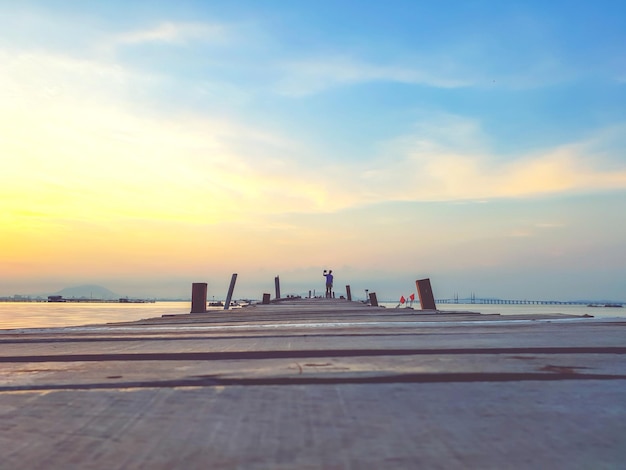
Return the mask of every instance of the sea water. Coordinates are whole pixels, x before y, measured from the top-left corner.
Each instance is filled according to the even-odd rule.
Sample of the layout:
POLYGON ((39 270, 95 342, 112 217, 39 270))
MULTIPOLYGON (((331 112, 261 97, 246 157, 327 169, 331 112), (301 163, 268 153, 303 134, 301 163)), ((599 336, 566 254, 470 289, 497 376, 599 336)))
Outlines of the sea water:
MULTIPOLYGON (((190 312, 191 302, 163 302, 130 304, 120 303, 79 303, 69 302, 65 303, 45 302, 0 302, 0 330, 30 328, 66 327, 132 321, 175 314, 186 314, 190 312)), ((608 307, 589 307, 585 305, 525 305, 439 304, 438 309, 442 311, 470 311, 488 314, 517 315, 556 314, 579 315, 591 315, 597 318, 626 318, 626 308, 608 307)), ((419 302, 414 302, 412 311, 401 305, 396 312, 409 313, 419 313, 419 302)), ((380 305, 392 310, 396 310, 397 302, 380 302, 380 305)))
POLYGON ((141 320, 148 318, 160 317, 165 314, 182 314, 190 312, 191 302, 122 303, 60 302, 0 302, 0 329, 42 328, 76 326, 141 320))

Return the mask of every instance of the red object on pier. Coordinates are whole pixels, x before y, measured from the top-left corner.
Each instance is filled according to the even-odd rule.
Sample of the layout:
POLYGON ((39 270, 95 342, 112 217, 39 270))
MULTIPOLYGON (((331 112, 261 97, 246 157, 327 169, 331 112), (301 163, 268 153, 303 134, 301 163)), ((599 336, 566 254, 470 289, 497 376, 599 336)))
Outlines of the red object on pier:
POLYGON ((404 296, 401 296, 400 301, 401 304, 404 304, 406 299, 405 298, 404 296))
POLYGON ((410 296, 410 300, 413 301, 415 300, 415 295, 413 292, 410 296))

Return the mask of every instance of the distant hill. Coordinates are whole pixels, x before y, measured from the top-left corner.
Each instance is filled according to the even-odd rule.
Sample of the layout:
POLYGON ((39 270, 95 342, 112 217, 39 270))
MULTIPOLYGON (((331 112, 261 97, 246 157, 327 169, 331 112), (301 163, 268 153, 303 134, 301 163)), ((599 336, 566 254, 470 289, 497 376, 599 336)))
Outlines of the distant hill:
POLYGON ((120 298, 120 296, 105 287, 97 285, 81 285, 78 286, 66 288, 54 293, 53 295, 59 295, 65 298, 89 298, 107 300, 112 300, 120 298))

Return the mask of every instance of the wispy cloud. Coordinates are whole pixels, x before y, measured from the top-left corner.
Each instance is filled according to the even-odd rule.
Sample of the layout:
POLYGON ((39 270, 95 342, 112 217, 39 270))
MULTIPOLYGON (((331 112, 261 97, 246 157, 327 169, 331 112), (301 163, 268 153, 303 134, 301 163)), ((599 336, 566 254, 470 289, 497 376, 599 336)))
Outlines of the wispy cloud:
MULTIPOLYGON (((21 111, 2 121, 14 136, 4 143, 4 151, 29 148, 21 162, 37 162, 54 174, 43 153, 61 152, 76 181, 91 181, 80 169, 87 155, 111 162, 108 167, 95 165, 120 184, 121 192, 131 193, 134 185, 157 181, 174 189, 174 195, 159 206, 174 214, 177 207, 196 207, 190 202, 197 194, 221 202, 211 207, 230 207, 227 213, 259 212, 320 212, 385 201, 461 201, 626 188, 625 163, 615 156, 615 147, 605 134, 507 160, 491 153, 488 136, 481 128, 479 121, 449 114, 432 115, 416 123, 412 134, 399 137, 382 148, 378 160, 355 163, 337 161, 315 173, 307 172, 315 152, 276 130, 264 129, 264 122, 250 123, 243 117, 227 117, 207 111, 201 114, 183 113, 175 118, 138 106, 135 90, 145 90, 156 78, 148 72, 144 75, 114 62, 83 59, 49 52, 24 52, 0 49, 0 89, 4 91, 3 103, 21 111), (36 148, 24 143, 35 130, 43 142, 36 148), (138 172, 145 168, 139 176, 128 177, 123 168, 138 172), (195 186, 192 192, 184 190, 185 185, 195 186)), ((376 81, 383 81, 449 88, 476 85, 477 79, 467 66, 426 54, 385 61, 365 60, 348 53, 290 61, 275 59, 283 75, 278 85, 279 92, 293 96, 312 94, 333 87, 376 81)), ((149 27, 108 35, 110 46, 228 41, 236 37, 233 27, 222 23, 164 21, 149 27)), ((130 205, 129 212, 146 213, 147 197, 140 205, 130 205)), ((156 189, 145 186, 142 190, 157 197, 156 189)), ((610 135, 626 134, 622 125, 610 135)), ((193 219, 193 209, 184 210, 193 219)))
POLYGON ((111 41, 115 44, 134 44, 157 43, 183 44, 192 41, 221 41, 229 36, 229 28, 222 24, 214 23, 188 22, 172 22, 166 21, 148 28, 130 31, 115 35, 111 41))
POLYGON ((365 82, 383 81, 412 84, 420 84, 446 88, 452 88, 466 86, 471 83, 466 79, 462 78, 462 74, 443 71, 429 60, 417 60, 413 63, 387 64, 380 64, 368 62, 349 56, 334 56, 330 57, 316 58, 286 62, 278 65, 283 75, 277 85, 277 92, 292 96, 301 96, 316 93, 333 87, 365 82))
MULTIPOLYGON (((296 171, 289 162, 281 163, 280 155, 289 150, 289 139, 223 116, 181 114, 174 118, 144 109, 126 98, 128 90, 135 88, 144 79, 122 68, 50 54, 31 54, 16 56, 0 50, 0 58, 7 65, 0 74, 0 81, 6 113, 0 116, 0 122, 7 136, 0 141, 0 154, 18 157, 8 159, 0 176, 2 194, 19 213, 24 207, 53 216, 71 214, 80 217, 160 217, 192 220, 198 216, 218 218, 258 210, 281 198, 276 192, 296 171), (202 205, 195 203, 199 198, 210 202, 202 205), (42 194, 51 191, 47 197, 42 194)), ((316 198, 313 189, 303 184, 302 191, 285 200, 288 205, 316 198)), ((5 212, 15 213, 9 206, 5 212)))
MULTIPOLYGON (((250 124, 233 116, 185 113, 172 117, 144 109, 127 98, 128 90, 137 89, 145 78, 121 67, 49 54, 14 55, 11 51, 0 51, 0 58, 6 66, 0 74, 0 87, 4 92, 3 103, 13 112, 0 120, 8 136, 0 143, 2 155, 20 154, 5 167, 5 191, 16 190, 28 201, 38 199, 12 183, 20 174, 46 182, 66 182, 71 188, 58 199, 41 199, 30 210, 49 212, 52 206, 89 214, 89 203, 97 203, 109 216, 160 217, 193 220, 199 216, 218 219, 286 212, 326 212, 387 201, 471 201, 498 198, 518 198, 548 194, 602 191, 626 188, 626 163, 617 154, 626 132, 626 125, 616 125, 586 139, 506 160, 491 153, 488 137, 476 120, 448 114, 432 115, 415 125, 413 134, 401 136, 381 148, 378 161, 334 161, 331 168, 319 167, 311 173, 310 162, 316 151, 276 130, 264 129, 263 123, 250 124), (104 205, 100 201, 113 181, 116 191, 104 205), (78 201, 71 196, 77 190, 83 195, 78 201), (195 200, 208 200, 209 204, 198 205, 195 200)), ((345 80, 358 79, 360 71, 347 73, 345 80)), ((381 76, 379 71, 369 71, 371 77, 381 76)))
POLYGON ((626 163, 620 155, 621 135, 626 135, 626 125, 601 130, 584 141, 571 143, 507 159, 503 159, 491 153, 476 121, 449 116, 439 120, 437 125, 432 122, 425 127, 417 126, 421 130, 438 127, 439 131, 431 135, 420 131, 413 135, 399 138, 382 151, 380 161, 359 172, 359 176, 344 194, 346 203, 352 194, 353 204, 357 201, 404 200, 424 201, 447 200, 479 200, 499 198, 521 198, 553 194, 579 193, 626 189, 626 163), (613 135, 613 145, 609 145, 607 135, 613 135), (458 141, 454 142, 454 136, 459 136, 458 141), (439 135, 448 135, 440 140, 439 135))
POLYGON ((387 82, 427 86, 438 88, 458 88, 465 87, 505 89, 509 90, 532 89, 574 80, 587 72, 567 64, 550 48, 514 59, 497 53, 501 46, 487 43, 475 37, 470 40, 466 39, 435 47, 422 48, 402 53, 397 52, 389 59, 367 58, 359 51, 354 51, 347 48, 326 54, 305 53, 304 58, 279 62, 278 69, 283 74, 276 87, 278 92, 292 96, 303 96, 321 92, 336 87, 368 82, 387 82))
POLYGON ((29 101, 40 104, 31 110, 35 112, 49 103, 59 99, 92 99, 120 91, 132 81, 142 80, 140 76, 114 63, 109 63, 40 51, 23 51, 11 49, 0 49, 0 60, 3 64, 0 74, 0 92, 5 94, 4 105, 10 105, 12 101, 19 101, 25 106, 29 101))

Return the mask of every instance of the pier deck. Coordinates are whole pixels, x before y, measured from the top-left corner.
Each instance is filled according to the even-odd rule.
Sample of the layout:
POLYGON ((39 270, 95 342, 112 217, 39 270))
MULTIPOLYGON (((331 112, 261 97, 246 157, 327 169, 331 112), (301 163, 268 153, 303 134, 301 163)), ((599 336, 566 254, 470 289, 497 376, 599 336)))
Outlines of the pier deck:
POLYGON ((456 468, 623 468, 626 456, 626 321, 558 316, 506 316, 379 308, 335 299, 300 299, 233 310, 179 315, 126 323, 43 330, 27 330, 0 334, 0 467, 13 469, 186 468, 305 469, 456 468))

